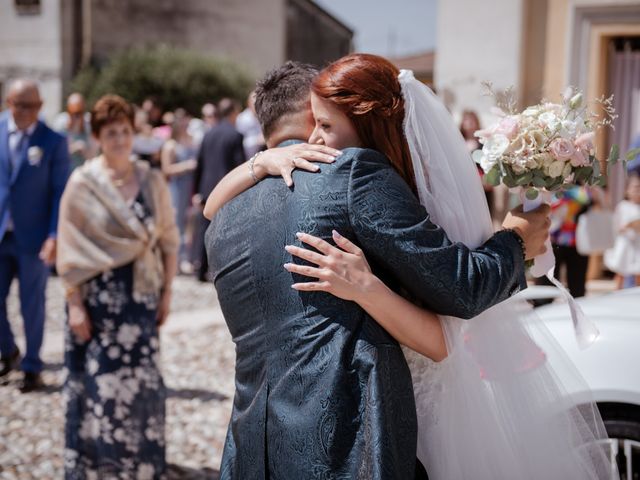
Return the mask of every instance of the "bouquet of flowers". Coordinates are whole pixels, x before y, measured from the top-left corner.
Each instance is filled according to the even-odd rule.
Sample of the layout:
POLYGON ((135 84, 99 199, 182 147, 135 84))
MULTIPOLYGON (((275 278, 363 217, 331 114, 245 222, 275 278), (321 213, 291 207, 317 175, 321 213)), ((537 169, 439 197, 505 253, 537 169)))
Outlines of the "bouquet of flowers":
MULTIPOLYGON (((497 100, 496 110, 499 120, 488 128, 475 133, 483 147, 473 153, 474 160, 479 163, 485 174, 485 181, 494 186, 502 183, 510 188, 519 188, 525 211, 533 210, 543 202, 550 203, 553 192, 579 185, 606 186, 606 178, 601 167, 609 169, 619 161, 618 145, 612 146, 608 156, 602 163, 597 159, 594 142, 595 132, 600 128, 612 125, 616 117, 612 97, 597 99, 605 115, 599 119, 583 101, 583 94, 573 89, 568 89, 563 96, 561 103, 544 102, 527 108, 518 114, 515 109, 516 101, 511 88, 500 98, 492 92, 491 86, 487 85, 489 91, 497 100)), ((555 260, 549 239, 546 240, 547 252, 535 258, 530 270, 531 274, 536 277, 546 275, 553 284, 557 286, 568 301, 579 347, 585 348, 594 342, 599 333, 595 325, 589 321, 569 293, 553 275, 555 260)), ((630 160, 640 153, 640 148, 627 153, 626 160, 630 160)))
MULTIPOLYGON (((561 103, 544 102, 527 108, 519 114, 515 112, 515 101, 512 91, 508 90, 496 109, 499 119, 493 126, 475 133, 483 148, 474 152, 473 157, 485 173, 485 182, 494 186, 502 183, 508 187, 520 189, 525 211, 531 211, 543 202, 550 203, 552 193, 578 184, 604 186, 607 182, 595 153, 594 139, 597 128, 610 126, 616 117, 612 97, 599 99, 605 115, 599 120, 583 101, 583 94, 571 88, 563 96, 561 103)), ((535 259, 531 272, 536 277, 548 274, 555 264, 549 240, 546 254, 535 259)), ((614 145, 604 163, 610 167, 618 161, 618 147, 614 145)))

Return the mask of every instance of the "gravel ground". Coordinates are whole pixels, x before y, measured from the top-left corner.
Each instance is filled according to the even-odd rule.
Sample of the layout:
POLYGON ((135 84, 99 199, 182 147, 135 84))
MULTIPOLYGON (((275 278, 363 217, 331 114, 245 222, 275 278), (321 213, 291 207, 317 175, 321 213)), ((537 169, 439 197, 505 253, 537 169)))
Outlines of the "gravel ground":
MULTIPOLYGON (((168 389, 166 428, 167 440, 167 456, 170 467, 170 478, 191 479, 216 479, 220 462, 233 395, 234 348, 222 319, 212 285, 199 283, 188 277, 178 277, 175 282, 172 314, 161 336, 164 379, 168 389)), ((22 395, 17 388, 21 373, 13 372, 3 379, 0 389, 0 479, 63 479, 62 449, 64 444, 63 429, 64 415, 61 388, 64 378, 63 366, 62 333, 64 322, 64 305, 61 288, 58 278, 52 278, 47 289, 47 307, 46 342, 43 351, 43 359, 47 365, 42 375, 47 387, 42 391, 22 395)), ((16 334, 21 336, 22 328, 15 284, 8 300, 8 310, 16 334)))

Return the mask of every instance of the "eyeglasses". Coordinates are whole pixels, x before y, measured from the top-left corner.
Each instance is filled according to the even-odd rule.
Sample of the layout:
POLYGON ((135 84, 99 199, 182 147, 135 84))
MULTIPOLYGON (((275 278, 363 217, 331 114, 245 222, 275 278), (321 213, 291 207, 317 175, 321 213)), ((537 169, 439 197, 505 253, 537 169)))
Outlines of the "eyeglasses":
POLYGON ((32 102, 8 101, 8 104, 19 110, 36 110, 40 108, 42 104, 42 102, 32 102))

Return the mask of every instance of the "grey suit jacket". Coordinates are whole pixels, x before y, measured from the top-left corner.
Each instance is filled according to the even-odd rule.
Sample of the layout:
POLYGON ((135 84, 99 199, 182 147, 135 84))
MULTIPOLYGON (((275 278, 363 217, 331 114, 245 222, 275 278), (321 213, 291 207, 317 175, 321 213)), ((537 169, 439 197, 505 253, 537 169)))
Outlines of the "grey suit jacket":
POLYGON ((222 310, 236 346, 236 394, 221 467, 221 479, 304 479, 308 478, 409 479, 414 475, 417 430, 411 379, 402 351, 396 341, 357 305, 322 292, 297 292, 290 288, 292 282, 309 280, 286 272, 282 264, 293 261, 283 246, 298 243, 294 233, 302 230, 330 241, 333 228, 362 247, 374 271, 383 277, 392 288, 404 288, 433 311, 468 318, 501 301, 525 286, 522 252, 515 236, 507 231, 496 235, 474 253, 461 244, 452 244, 441 229, 429 221, 427 213, 383 155, 369 149, 346 149, 333 165, 322 166, 322 173, 294 172, 295 188, 288 190, 281 178, 268 178, 222 207, 205 234, 209 260, 222 310))

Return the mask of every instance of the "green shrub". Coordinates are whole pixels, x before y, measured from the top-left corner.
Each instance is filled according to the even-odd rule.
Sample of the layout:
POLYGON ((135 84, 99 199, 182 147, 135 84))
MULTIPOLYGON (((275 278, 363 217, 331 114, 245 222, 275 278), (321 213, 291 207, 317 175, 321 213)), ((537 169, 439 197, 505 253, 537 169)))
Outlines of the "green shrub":
POLYGON ((90 106, 104 94, 115 93, 134 103, 140 105, 144 99, 151 96, 158 99, 166 111, 180 107, 184 108, 193 114, 199 114, 202 104, 209 102, 216 102, 223 97, 231 97, 243 102, 253 86, 253 78, 245 69, 232 61, 205 55, 191 51, 169 47, 158 47, 154 48, 134 48, 115 55, 102 68, 88 67, 81 70, 71 83, 71 90, 83 93, 90 106))

